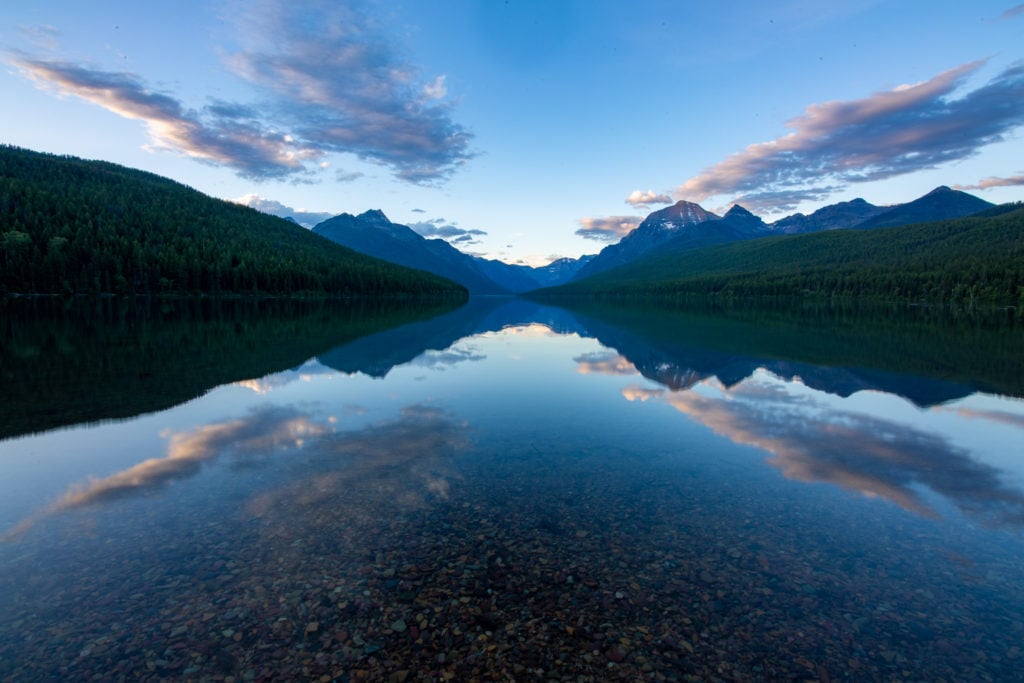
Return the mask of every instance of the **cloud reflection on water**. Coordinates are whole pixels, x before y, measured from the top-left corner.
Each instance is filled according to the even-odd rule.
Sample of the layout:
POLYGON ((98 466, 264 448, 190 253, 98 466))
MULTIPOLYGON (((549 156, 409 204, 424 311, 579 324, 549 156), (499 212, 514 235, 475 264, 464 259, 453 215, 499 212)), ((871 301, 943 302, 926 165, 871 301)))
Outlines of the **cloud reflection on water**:
POLYGON ((447 368, 465 362, 481 361, 486 359, 486 355, 477 352, 469 348, 459 348, 455 346, 451 346, 444 350, 426 350, 410 362, 410 365, 443 371, 447 368))
POLYGON ((448 499, 452 480, 458 477, 451 465, 451 458, 470 447, 466 423, 435 407, 417 404, 403 408, 397 417, 358 429, 327 434, 307 447, 304 460, 296 465, 294 475, 283 477, 279 486, 253 495, 246 506, 245 514, 268 521, 288 520, 289 533, 304 526, 319 527, 327 517, 344 521, 330 526, 354 538, 363 530, 381 523, 396 511, 424 509, 433 499, 448 499))
MULTIPOLYGON (((995 410, 975 409, 961 407, 953 409, 958 416, 969 419, 979 419, 999 423, 1024 429, 1024 415, 995 410)), ((952 410, 949 408, 940 408, 936 410, 952 410)))
POLYGON ((572 359, 578 364, 577 369, 578 374, 597 374, 627 376, 640 374, 634 364, 620 354, 613 351, 588 352, 572 359))
MULTIPOLYGON (((51 505, 0 536, 0 540, 13 540, 47 516, 155 491, 169 484, 198 476, 206 463, 228 456, 237 456, 241 463, 270 458, 300 447, 306 455, 300 482, 283 486, 290 505, 315 502, 326 495, 337 501, 362 484, 397 503, 419 505, 428 495, 448 497, 450 475, 442 472, 445 459, 466 445, 465 424, 457 422, 441 410, 427 406, 415 405, 404 408, 396 419, 349 431, 337 431, 334 418, 318 420, 291 407, 269 406, 254 410, 245 417, 209 424, 190 431, 169 434, 166 456, 151 458, 108 476, 74 484, 51 505)), ((275 504, 278 493, 269 493, 255 506, 265 509, 275 504)))
POLYGON ((621 391, 628 401, 660 400, 737 444, 754 446, 773 454, 767 462, 780 469, 786 478, 806 482, 823 482, 893 502, 904 509, 934 519, 940 515, 918 492, 922 486, 942 496, 970 517, 990 525, 1024 525, 1024 493, 1003 481, 1003 471, 973 458, 969 452, 936 435, 881 417, 836 409, 812 396, 790 394, 782 384, 748 379, 728 390, 716 382, 706 382, 701 388, 717 391, 672 391, 632 386, 621 391))
POLYGON ((327 433, 331 429, 288 407, 271 406, 254 410, 247 417, 205 425, 189 432, 169 433, 166 457, 151 458, 108 476, 74 484, 51 505, 42 512, 26 519, 0 538, 6 540, 21 534, 45 516, 153 491, 173 482, 195 477, 206 463, 229 453, 247 457, 265 456, 269 453, 302 446, 307 440, 327 433))

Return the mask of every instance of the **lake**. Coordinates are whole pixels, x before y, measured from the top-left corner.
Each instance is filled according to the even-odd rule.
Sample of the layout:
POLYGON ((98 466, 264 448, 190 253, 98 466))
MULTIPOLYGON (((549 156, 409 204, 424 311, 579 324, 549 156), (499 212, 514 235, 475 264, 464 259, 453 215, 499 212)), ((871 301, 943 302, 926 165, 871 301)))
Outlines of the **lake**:
POLYGON ((784 310, 556 306, 509 298, 475 299, 460 308, 284 302, 12 303, 0 309, 0 681, 54 680, 369 681, 1023 680, 1024 662, 1024 328, 1006 314, 947 316, 924 308, 868 312, 825 307, 784 310))

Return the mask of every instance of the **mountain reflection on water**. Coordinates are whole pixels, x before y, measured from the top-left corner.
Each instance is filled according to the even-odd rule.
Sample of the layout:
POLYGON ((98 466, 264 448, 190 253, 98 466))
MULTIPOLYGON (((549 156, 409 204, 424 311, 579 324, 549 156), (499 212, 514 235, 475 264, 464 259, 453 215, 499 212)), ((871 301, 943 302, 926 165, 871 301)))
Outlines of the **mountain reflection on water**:
POLYGON ((273 306, 263 314, 244 305, 161 317, 144 311, 54 319, 8 317, 3 379, 27 404, 11 410, 0 454, 0 680, 116 678, 242 680, 669 680, 890 679, 1014 680, 1024 657, 1024 464, 1018 451, 1024 433, 1019 330, 1013 320, 944 320, 914 311, 904 319, 839 311, 778 312, 559 307, 510 298, 478 298, 455 310, 361 310, 273 306), (80 411, 83 375, 102 399, 96 409, 80 411), (152 343, 180 340, 163 369, 152 343), (32 367, 46 351, 56 361, 33 382, 32 367), (114 341, 128 352, 116 361, 101 361, 114 341), (209 378, 200 370, 227 359, 209 378))

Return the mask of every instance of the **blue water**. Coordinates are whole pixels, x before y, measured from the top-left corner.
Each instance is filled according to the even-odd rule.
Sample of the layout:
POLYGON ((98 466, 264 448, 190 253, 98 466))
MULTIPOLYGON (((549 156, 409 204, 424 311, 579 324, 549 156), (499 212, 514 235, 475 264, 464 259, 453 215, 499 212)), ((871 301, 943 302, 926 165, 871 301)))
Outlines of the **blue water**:
POLYGON ((397 328, 326 351, 289 370, 223 385, 168 410, 7 438, 0 449, 0 680, 893 680, 1020 680, 1024 655, 1024 400, 972 391, 933 402, 862 383, 851 391, 851 370, 803 363, 791 374, 769 359, 723 378, 646 346, 608 346, 567 313, 538 307, 504 317, 492 312, 444 344, 430 344, 422 324, 397 328), (393 362, 399 344, 422 349, 393 362))

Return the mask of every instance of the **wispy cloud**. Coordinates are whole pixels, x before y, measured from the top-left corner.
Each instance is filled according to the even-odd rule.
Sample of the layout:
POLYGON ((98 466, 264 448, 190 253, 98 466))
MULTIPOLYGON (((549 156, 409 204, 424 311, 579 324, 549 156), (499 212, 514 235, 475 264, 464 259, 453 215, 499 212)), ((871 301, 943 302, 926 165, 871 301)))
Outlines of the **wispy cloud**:
POLYGON ((1001 19, 1008 19, 1023 15, 1024 15, 1024 4, 1019 4, 1004 11, 1001 15, 1001 19))
POLYGON ((954 188, 960 190, 982 190, 997 187, 1003 187, 1024 186, 1024 175, 1017 175, 1006 177, 988 177, 983 179, 977 183, 972 185, 955 185, 954 188))
MULTIPOLYGON (((77 96, 123 117, 144 122, 155 148, 172 150, 203 161, 232 168, 241 176, 257 180, 288 178, 301 181, 331 165, 324 160, 329 153, 347 154, 386 167, 399 179, 420 184, 441 183, 474 155, 470 149, 471 133, 453 119, 445 75, 424 79, 393 43, 394 39, 356 3, 290 3, 283 0, 261 0, 230 14, 241 34, 242 47, 225 56, 228 69, 257 89, 252 104, 211 100, 200 108, 190 108, 176 94, 156 91, 138 74, 108 71, 72 61, 36 58, 21 52, 9 53, 8 60, 35 82, 63 94, 77 96)), ((345 183, 360 177, 361 173, 338 170, 334 180, 345 183)), ((52 31, 40 29, 41 38, 51 38, 52 31)))
POLYGON ((472 348, 461 348, 453 346, 443 350, 434 350, 428 349, 411 361, 410 365, 442 371, 461 363, 486 360, 487 356, 478 352, 472 348))
POLYGON ((61 31, 52 25, 41 25, 39 26, 19 26, 18 29, 20 34, 31 44, 43 50, 52 52, 59 49, 60 43, 61 31))
POLYGON ((335 214, 324 212, 316 212, 293 208, 275 200, 263 198, 257 194, 248 194, 232 200, 236 203, 251 207, 265 213, 284 218, 290 217, 305 227, 312 227, 325 220, 332 218, 335 214))
POLYGON ((777 385, 748 380, 717 395, 692 391, 671 392, 637 387, 623 389, 623 396, 631 401, 660 400, 735 443, 760 448, 772 454, 768 462, 780 469, 787 478, 807 482, 827 482, 868 496, 886 499, 909 511, 931 518, 939 516, 919 490, 924 487, 944 497, 968 515, 984 523, 1017 527, 1024 525, 1024 491, 1005 480, 1003 471, 974 459, 971 454, 939 436, 883 418, 833 409, 810 398, 791 395, 777 385))
POLYGON ((271 128, 255 118, 250 108, 217 101, 199 111, 188 109, 173 96, 151 90, 136 76, 130 73, 103 71, 64 61, 35 60, 21 53, 13 53, 10 61, 28 77, 40 84, 93 103, 123 117, 144 122, 155 147, 170 149, 202 161, 234 168, 241 176, 256 179, 280 178, 305 171, 305 162, 322 157, 321 152, 285 134, 271 128))
POLYGON ((953 95, 985 62, 979 61, 958 66, 921 83, 902 86, 858 100, 828 102, 809 106, 804 113, 785 124, 792 132, 771 141, 751 145, 683 183, 677 190, 677 197, 697 202, 713 196, 741 196, 743 205, 783 211, 804 195, 818 198, 851 183, 879 180, 934 167, 972 156, 984 146, 1003 140, 1006 134, 1024 123, 1024 63, 1014 63, 987 83, 955 99, 953 95))
POLYGON ((459 475, 451 465, 452 458, 465 451, 469 444, 466 434, 467 424, 438 409, 424 405, 412 405, 402 409, 397 417, 358 429, 328 434, 306 448, 306 458, 293 481, 254 496, 247 505, 247 512, 259 518, 285 517, 293 524, 309 526, 309 534, 321 527, 326 514, 346 521, 337 527, 348 542, 363 543, 376 537, 373 528, 397 510, 423 509, 435 501, 447 498, 459 475))
POLYGON ((198 475, 205 464, 229 454, 250 458, 266 457, 293 448, 301 447, 305 440, 326 435, 332 429, 288 408, 271 407, 254 411, 247 417, 206 425, 193 431, 170 433, 166 456, 150 458, 128 468, 102 478, 92 479, 73 485, 50 507, 24 520, 12 529, 0 535, 0 541, 13 540, 47 516, 150 492, 198 475))
POLYGON ((672 198, 668 194, 660 193, 656 193, 652 190, 643 191, 639 190, 635 190, 626 198, 625 202, 636 207, 646 207, 652 204, 669 204, 673 202, 672 198))
POLYGON ((420 235, 429 238, 440 238, 450 242, 464 244, 476 244, 480 241, 475 238, 489 234, 485 231, 477 229, 466 229, 460 228, 456 225, 449 223, 442 218, 413 223, 408 226, 420 235))
POLYGON ((336 169, 335 174, 335 178, 336 182, 343 183, 352 182, 365 176, 362 172, 348 171, 341 169, 336 169))
POLYGON ((640 223, 642 218, 638 216, 611 216, 600 218, 582 218, 577 221, 581 227, 574 233, 584 238, 604 242, 615 242, 636 228, 640 223))
POLYGON ((577 363, 577 373, 582 374, 600 374, 618 376, 631 376, 640 374, 633 363, 623 356, 613 351, 585 353, 572 359, 577 363))
POLYGON ((279 118, 288 122, 296 136, 322 151, 350 153, 362 159, 389 167, 398 178, 419 184, 443 180, 474 155, 469 148, 471 133, 452 119, 451 104, 440 101, 448 93, 444 75, 422 82, 416 68, 408 63, 360 3, 293 3, 282 0, 262 0, 257 11, 248 10, 238 14, 244 47, 226 58, 234 73, 269 93, 270 103, 279 118))

